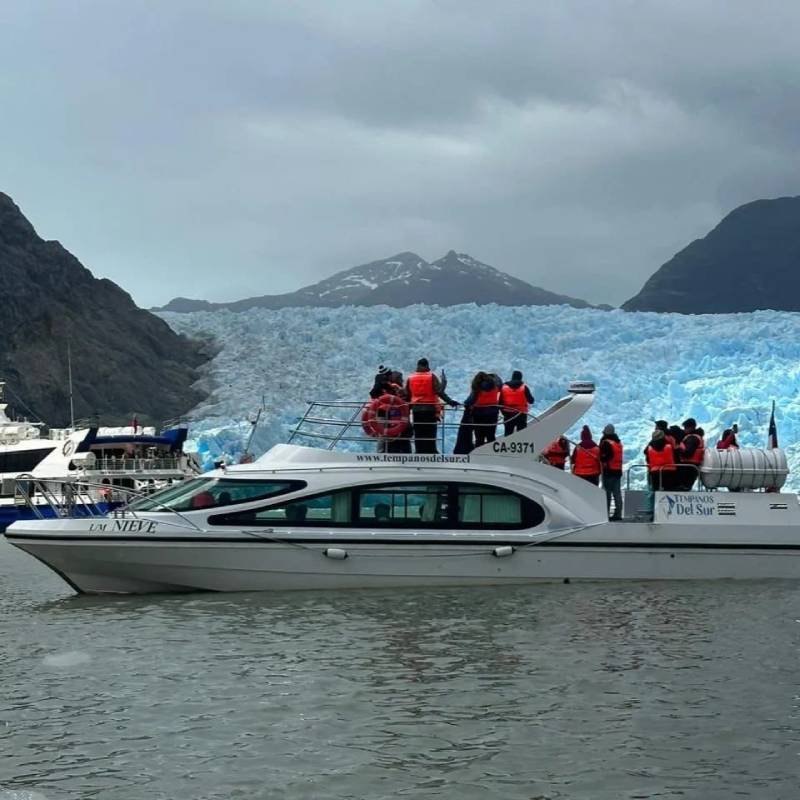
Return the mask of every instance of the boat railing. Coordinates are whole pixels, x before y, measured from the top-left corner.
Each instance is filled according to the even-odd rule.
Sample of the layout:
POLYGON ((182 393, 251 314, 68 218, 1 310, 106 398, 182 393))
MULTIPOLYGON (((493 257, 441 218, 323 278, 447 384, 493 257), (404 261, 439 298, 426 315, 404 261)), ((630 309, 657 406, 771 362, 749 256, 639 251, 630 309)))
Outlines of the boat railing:
POLYGON ((154 489, 143 490, 78 479, 45 479, 26 474, 15 478, 15 503, 27 505, 37 519, 55 518, 108 518, 112 519, 141 518, 127 505, 132 500, 147 498, 160 510, 165 511, 179 518, 181 522, 159 519, 159 524, 175 527, 187 527, 202 533, 201 528, 190 519, 169 505, 150 496, 154 489), (108 509, 121 494, 125 499, 125 504, 117 508, 108 509), (41 509, 45 506, 49 507, 51 514, 45 515, 41 509))
MULTIPOLYGON (((686 470, 691 467, 695 474, 691 485, 700 477, 700 470, 697 464, 679 464, 672 466, 662 466, 653 471, 657 473, 656 490, 660 491, 664 489, 664 477, 666 472, 671 475, 676 472, 675 467, 680 467, 681 470, 686 470)), ((626 472, 626 491, 631 490, 631 474, 640 472, 644 473, 642 481, 635 481, 640 485, 651 486, 648 476, 652 473, 647 463, 636 463, 629 466, 626 472)), ((700 485, 702 488, 698 491, 709 491, 700 485)))
POLYGON ((107 473, 133 473, 163 471, 177 471, 182 468, 181 459, 177 457, 162 457, 124 458, 109 457, 105 458, 97 458, 93 461, 82 466, 82 471, 86 473, 100 472, 107 473))
MULTIPOLYGON (((675 475, 677 466, 679 471, 686 471, 690 469, 695 473, 691 483, 692 487, 701 476, 700 466, 696 464, 680 463, 673 466, 662 466, 657 468, 657 479, 655 489, 661 491, 672 487, 664 487, 665 475, 675 475)), ((629 466, 626 472, 626 490, 631 490, 631 476, 633 472, 641 471, 645 472, 643 481, 636 481, 639 485, 643 483, 649 487, 650 483, 648 476, 650 472, 647 463, 636 463, 629 466)), ((763 476, 765 473, 764 469, 744 468, 737 468, 737 474, 744 475, 754 475, 763 476)), ((701 480, 698 489, 675 489, 675 491, 696 491, 707 492, 716 490, 705 487, 701 480)), ((745 491, 767 491, 763 489, 748 489, 745 491)), ((688 480, 681 482, 688 485, 688 480)))
MULTIPOLYGON (((524 415, 528 421, 537 421, 536 415, 501 406, 497 423, 478 423, 464 420, 465 408, 460 404, 456 407, 438 404, 432 407, 437 410, 438 419, 421 425, 435 425, 436 435, 431 437, 420 436, 414 428, 413 407, 409 405, 410 417, 407 427, 398 435, 390 436, 368 435, 362 427, 362 418, 370 403, 355 401, 307 401, 307 408, 304 414, 298 418, 288 437, 288 443, 294 443, 298 440, 312 440, 326 443, 328 450, 335 450, 340 444, 347 449, 363 449, 358 446, 369 445, 390 452, 392 443, 413 442, 427 442, 434 448, 438 446, 442 453, 454 441, 461 426, 467 424, 473 431, 485 428, 495 428, 524 415)), ((395 418, 388 416, 383 423, 385 431, 395 423, 395 418)), ((376 426, 379 430, 383 418, 378 418, 376 426)))

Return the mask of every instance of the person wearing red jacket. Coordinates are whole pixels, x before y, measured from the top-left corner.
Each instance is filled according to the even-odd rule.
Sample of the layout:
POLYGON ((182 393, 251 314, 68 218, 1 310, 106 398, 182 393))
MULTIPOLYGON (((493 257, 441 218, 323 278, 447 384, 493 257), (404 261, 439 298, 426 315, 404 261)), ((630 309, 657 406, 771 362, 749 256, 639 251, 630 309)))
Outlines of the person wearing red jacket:
POLYGON ((571 456, 572 470, 573 474, 599 487, 601 470, 600 453, 599 447, 592 438, 591 432, 588 426, 584 425, 581 432, 580 442, 576 445, 571 456))
POLYGON ((649 487, 651 491, 676 489, 673 482, 676 470, 675 457, 672 445, 667 442, 663 430, 657 428, 653 433, 651 441, 645 449, 645 456, 648 468, 649 487))
POLYGON ((602 484, 606 494, 607 502, 607 509, 610 521, 618 521, 622 519, 623 504, 621 486, 624 453, 622 444, 612 424, 607 424, 603 430, 603 435, 599 444, 600 459, 602 470, 602 484), (611 505, 612 497, 614 502, 614 512, 611 516, 611 505))
POLYGON ((510 381, 505 382, 500 391, 500 405, 504 420, 504 435, 507 436, 516 431, 527 427, 527 414, 530 407, 534 402, 534 398, 528 386, 523 381, 522 371, 514 370, 510 381))
POLYGON ((455 408, 457 404, 445 392, 439 379, 431 370, 427 358, 420 358, 417 363, 417 370, 407 378, 402 395, 410 403, 416 453, 437 454, 437 437, 440 399, 455 408))
POLYGON ((735 424, 733 428, 724 430, 721 438, 716 445, 716 449, 720 450, 735 449, 739 448, 738 442, 736 436, 738 432, 738 428, 735 424))
POLYGON ((547 461, 552 466, 556 467, 557 469, 564 470, 567 462, 570 457, 570 449, 569 442, 565 436, 561 436, 543 449, 541 454, 547 461))
POLYGON ((677 474, 676 489, 683 491, 690 491, 699 476, 699 469, 703 462, 705 447, 702 429, 698 428, 694 418, 689 418, 683 423, 684 435, 677 449, 677 459, 680 463, 677 474))
POLYGON ((474 377, 471 384, 471 392, 464 402, 464 406, 471 415, 474 432, 475 447, 495 440, 499 413, 500 392, 501 382, 496 374, 479 371, 474 377))

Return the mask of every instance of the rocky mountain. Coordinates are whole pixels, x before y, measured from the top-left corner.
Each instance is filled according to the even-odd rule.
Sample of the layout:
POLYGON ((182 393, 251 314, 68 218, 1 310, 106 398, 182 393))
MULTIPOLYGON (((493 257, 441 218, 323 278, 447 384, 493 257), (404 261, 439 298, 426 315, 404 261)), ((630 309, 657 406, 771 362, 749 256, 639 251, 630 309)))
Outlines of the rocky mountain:
POLYGON ((569 305, 575 307, 590 307, 585 301, 553 293, 531 285, 470 257, 451 250, 443 257, 430 264, 415 253, 407 252, 342 271, 320 282, 286 294, 266 295, 228 303, 210 303, 206 301, 176 298, 159 310, 181 312, 220 309, 239 311, 255 308, 366 306, 383 305, 402 307, 419 303, 446 306, 468 303, 510 305, 569 305))
POLYGON ((730 213, 704 238, 694 241, 661 267, 645 284, 641 291, 622 306, 627 311, 653 311, 689 313, 714 313, 747 312, 761 309, 800 310, 800 197, 785 197, 771 200, 759 200, 742 205, 730 213))
POLYGON ((67 343, 71 351, 75 418, 99 414, 103 423, 126 423, 136 414, 141 422, 158 422, 185 413, 203 398, 203 393, 191 387, 199 377, 197 369, 208 357, 202 345, 174 333, 163 320, 137 307, 129 295, 110 280, 98 279, 58 242, 42 240, 9 196, 0 192, 0 263, 4 300, 0 307, 0 380, 7 382, 7 400, 18 415, 38 416, 51 426, 68 425, 70 415, 67 370, 67 343))

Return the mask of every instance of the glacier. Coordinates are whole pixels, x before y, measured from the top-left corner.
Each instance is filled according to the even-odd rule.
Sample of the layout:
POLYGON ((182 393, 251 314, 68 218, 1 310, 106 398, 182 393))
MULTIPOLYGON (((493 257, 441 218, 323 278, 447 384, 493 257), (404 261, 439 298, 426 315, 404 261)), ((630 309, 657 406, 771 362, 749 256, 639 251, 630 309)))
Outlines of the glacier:
POLYGON ((286 438, 309 400, 366 400, 377 366, 383 363, 410 375, 419 357, 426 356, 437 373, 446 368, 449 395, 460 402, 467 396, 471 377, 479 368, 509 378, 513 369, 521 369, 536 398, 533 414, 564 395, 570 380, 593 380, 597 388, 596 402, 586 419, 597 439, 605 423, 613 423, 624 444, 626 467, 640 462, 655 419, 665 418, 672 424, 692 415, 705 430, 707 443, 714 445, 723 429, 737 422, 742 446, 765 446, 772 401, 776 401, 776 416, 780 445, 785 448, 793 473, 787 485, 800 489, 800 313, 766 311, 723 315, 687 315, 576 309, 567 306, 513 307, 466 305, 442 308, 436 306, 257 309, 237 313, 226 310, 159 314, 177 333, 213 337, 221 348, 209 365, 204 384, 211 390, 207 400, 191 412, 190 445, 208 468, 220 456, 237 461, 253 428, 251 421, 263 398, 264 410, 252 442, 257 455, 286 438))

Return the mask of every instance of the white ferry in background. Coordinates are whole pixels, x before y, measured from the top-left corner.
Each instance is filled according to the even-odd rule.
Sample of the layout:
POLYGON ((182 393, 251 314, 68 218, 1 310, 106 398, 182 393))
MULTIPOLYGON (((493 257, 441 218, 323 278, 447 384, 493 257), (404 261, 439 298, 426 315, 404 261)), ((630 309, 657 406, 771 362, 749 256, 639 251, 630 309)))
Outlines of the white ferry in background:
POLYGON ((341 416, 319 416, 320 403, 302 419, 318 428, 294 434, 323 437, 328 450, 282 443, 254 462, 221 469, 139 500, 106 518, 37 520, 15 523, 5 535, 10 542, 50 567, 77 591, 87 593, 139 593, 205 590, 236 591, 512 584, 540 581, 800 578, 800 505, 796 494, 779 492, 788 472, 782 451, 708 451, 699 473, 704 485, 696 491, 626 491, 623 521, 609 521, 603 489, 540 461, 541 449, 573 427, 593 403, 593 385, 573 383, 568 394, 522 429, 461 456, 334 452, 331 447, 348 439, 349 426, 358 418, 360 404, 354 404, 341 416), (328 425, 334 434, 318 432, 328 425))
POLYGON ((164 488, 199 473, 200 469, 194 457, 182 451, 188 432, 186 426, 179 425, 157 434, 155 428, 129 427, 95 427, 51 429, 45 437, 42 433, 43 424, 9 419, 6 404, 0 402, 0 532, 18 520, 50 518, 67 513, 77 516, 100 515, 127 503, 130 497, 164 488))

